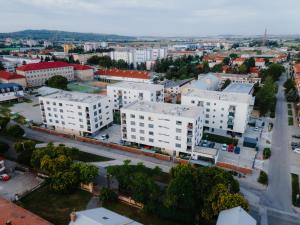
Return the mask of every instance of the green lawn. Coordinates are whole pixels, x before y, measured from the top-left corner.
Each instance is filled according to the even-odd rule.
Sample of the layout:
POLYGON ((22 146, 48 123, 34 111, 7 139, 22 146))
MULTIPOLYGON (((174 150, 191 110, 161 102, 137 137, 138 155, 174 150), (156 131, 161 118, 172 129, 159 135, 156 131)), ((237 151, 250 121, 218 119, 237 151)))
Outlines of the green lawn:
POLYGON ((48 190, 47 185, 38 189, 22 199, 20 205, 26 209, 55 224, 56 225, 69 225, 69 215, 74 209, 77 211, 85 209, 87 204, 93 195, 85 191, 79 190, 76 191, 72 194, 54 194, 48 190))
POLYGON ((141 210, 130 206, 120 202, 116 202, 114 203, 104 203, 104 207, 115 212, 130 218, 145 225, 182 225, 182 224, 160 218, 158 216, 151 214, 147 214, 141 210))
POLYGON ((288 124, 289 126, 293 126, 294 124, 293 117, 288 117, 288 124))
POLYGON ((290 116, 294 115, 293 114, 292 110, 288 110, 288 115, 290 116))
POLYGON ((209 133, 204 133, 203 135, 203 139, 210 141, 219 143, 232 144, 236 144, 238 143, 238 139, 232 138, 225 136, 218 135, 209 133))
POLYGON ((292 107, 292 105, 290 104, 288 104, 288 109, 291 109, 292 107))
POLYGON ((79 151, 77 155, 75 156, 75 160, 81 161, 84 162, 98 162, 109 161, 113 159, 109 158, 106 157, 93 154, 80 151, 79 151))
POLYGON ((291 174, 292 190, 292 202, 294 206, 300 207, 300 199, 297 199, 297 195, 300 195, 299 178, 300 177, 296 174, 291 174))

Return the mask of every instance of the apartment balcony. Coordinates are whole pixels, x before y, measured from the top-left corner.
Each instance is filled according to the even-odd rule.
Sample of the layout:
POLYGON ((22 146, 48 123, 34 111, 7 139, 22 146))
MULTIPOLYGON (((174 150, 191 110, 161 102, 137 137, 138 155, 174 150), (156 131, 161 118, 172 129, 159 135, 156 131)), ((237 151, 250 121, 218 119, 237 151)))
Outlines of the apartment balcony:
POLYGON ((126 120, 122 120, 122 125, 125 125, 126 124, 126 120))
POLYGON ((235 117, 235 112, 229 112, 228 117, 235 117))
POLYGON ((233 129, 233 125, 228 125, 227 128, 232 130, 233 129))
POLYGON ((192 137, 193 136, 193 132, 192 131, 188 131, 187 134, 188 137, 192 137))
POLYGON ((189 123, 187 126, 187 128, 189 131, 193 130, 193 124, 189 123))

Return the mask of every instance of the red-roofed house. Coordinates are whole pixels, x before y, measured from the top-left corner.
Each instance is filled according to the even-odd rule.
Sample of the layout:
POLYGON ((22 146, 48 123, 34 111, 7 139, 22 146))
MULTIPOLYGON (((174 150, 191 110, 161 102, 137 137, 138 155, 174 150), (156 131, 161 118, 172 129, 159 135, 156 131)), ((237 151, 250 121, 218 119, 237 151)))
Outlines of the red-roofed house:
POLYGON ((293 67, 294 71, 294 75, 295 77, 299 76, 300 78, 300 64, 295 64, 293 67))
POLYGON ((255 61, 255 66, 260 68, 265 67, 265 59, 263 58, 256 58, 255 61))
POLYGON ((16 225, 54 225, 49 222, 36 215, 17 205, 11 202, 1 198, 0 201, 0 224, 3 225, 7 224, 16 225))
POLYGON ((73 66, 68 63, 59 61, 57 62, 46 62, 34 63, 18 67, 17 68, 16 70, 17 74, 20 74, 26 77, 28 87, 36 87, 44 85, 47 80, 52 77, 56 75, 60 75, 68 79, 68 81, 74 80, 74 70, 73 66))
POLYGON ((241 65, 245 62, 245 58, 237 58, 233 60, 233 65, 238 65, 239 66, 241 65))
POLYGON ((5 71, 0 71, 0 82, 3 83, 15 83, 21 85, 24 89, 27 85, 25 76, 14 73, 12 73, 5 71))
POLYGON ((249 74, 253 74, 257 76, 259 75, 260 69, 256 67, 251 67, 249 72, 251 73, 249 74))
POLYGON ((76 80, 83 81, 93 80, 94 78, 94 71, 92 67, 85 65, 76 64, 72 64, 72 65, 74 69, 74 75, 76 80))
POLYGON ((96 72, 96 77, 101 78, 99 79, 113 80, 124 81, 143 82, 152 83, 153 73, 146 71, 125 70, 114 69, 101 69, 96 72))

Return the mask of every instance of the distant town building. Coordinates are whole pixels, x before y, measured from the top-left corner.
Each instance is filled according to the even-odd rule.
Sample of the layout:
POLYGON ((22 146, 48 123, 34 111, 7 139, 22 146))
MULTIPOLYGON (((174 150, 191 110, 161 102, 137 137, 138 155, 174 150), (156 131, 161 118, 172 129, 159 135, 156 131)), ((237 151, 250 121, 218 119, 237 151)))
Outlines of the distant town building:
POLYGON ((111 100, 107 96, 103 96, 96 94, 90 94, 58 90, 57 92, 39 98, 40 107, 44 124, 49 128, 52 128, 60 132, 84 136, 92 136, 98 133, 100 129, 113 123, 112 106, 111 100))
POLYGON ((163 85, 143 83, 132 82, 122 81, 124 82, 120 82, 110 85, 107 86, 107 94, 113 101, 114 109, 117 110, 137 100, 142 101, 160 102, 164 102, 164 87, 163 85))
POLYGON ((17 74, 20 74, 26 77, 28 87, 38 87, 44 85, 47 80, 52 77, 56 75, 60 75, 66 78, 70 81, 74 80, 74 67, 70 64, 65 62, 61 62, 59 61, 57 62, 47 62, 35 63, 22 66, 18 67, 16 70, 17 74))
POLYGON ((27 86, 26 80, 25 76, 14 73, 12 73, 5 71, 0 71, 0 82, 3 83, 15 83, 20 85, 24 88, 28 87, 27 86))
POLYGON ((0 102, 3 102, 12 100, 16 100, 20 99, 24 97, 24 93, 23 88, 21 85, 14 83, 0 83, 0 102))
POLYGON ((73 44, 67 43, 63 45, 64 51, 64 53, 69 53, 69 51, 74 49, 77 47, 73 44))
POLYGON ((76 64, 72 64, 72 65, 74 69, 74 76, 76 80, 81 81, 86 81, 93 80, 94 78, 94 69, 92 67, 85 65, 76 64))
POLYGON ((83 48, 85 53, 86 52, 93 51, 97 49, 101 46, 100 43, 94 42, 86 42, 88 43, 84 43, 83 48))
POLYGON ((199 144, 202 137, 203 123, 203 109, 196 107, 186 106, 174 104, 151 102, 137 101, 121 108, 121 124, 122 140, 131 143, 136 143, 145 148, 159 148, 161 151, 166 152, 171 155, 187 154, 191 154, 195 147, 195 146, 199 144))
POLYGON ((155 76, 155 73, 146 71, 127 70, 111 69, 101 69, 96 72, 96 78, 107 80, 127 81, 138 82, 152 83, 155 76))

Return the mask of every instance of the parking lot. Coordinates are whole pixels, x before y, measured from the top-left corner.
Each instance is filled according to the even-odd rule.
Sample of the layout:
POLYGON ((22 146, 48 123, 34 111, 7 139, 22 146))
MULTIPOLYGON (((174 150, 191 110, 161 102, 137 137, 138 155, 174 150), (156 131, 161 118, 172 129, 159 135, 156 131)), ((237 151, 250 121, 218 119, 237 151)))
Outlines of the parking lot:
MULTIPOLYGON (((11 176, 11 179, 7 181, 0 181, 0 197, 10 200, 14 199, 15 194, 17 194, 20 196, 24 194, 25 193, 29 192, 39 185, 44 181, 33 174, 29 172, 22 172, 17 170, 13 172, 8 172, 8 175, 11 176)), ((5 165, 7 169, 7 171, 10 171, 10 167, 11 168, 15 166, 15 164, 9 161, 5 161, 5 165)))
POLYGON ((27 103, 25 102, 16 104, 15 103, 13 107, 11 107, 11 112, 20 114, 28 120, 32 121, 36 123, 42 123, 42 118, 40 109, 38 99, 37 97, 31 97, 29 98, 33 101, 31 103, 27 103))
POLYGON ((119 125, 113 124, 113 125, 106 129, 101 130, 101 132, 97 135, 94 138, 98 140, 107 141, 105 142, 120 144, 121 138, 121 126, 119 125), (109 138, 103 140, 102 136, 108 134, 109 138))

